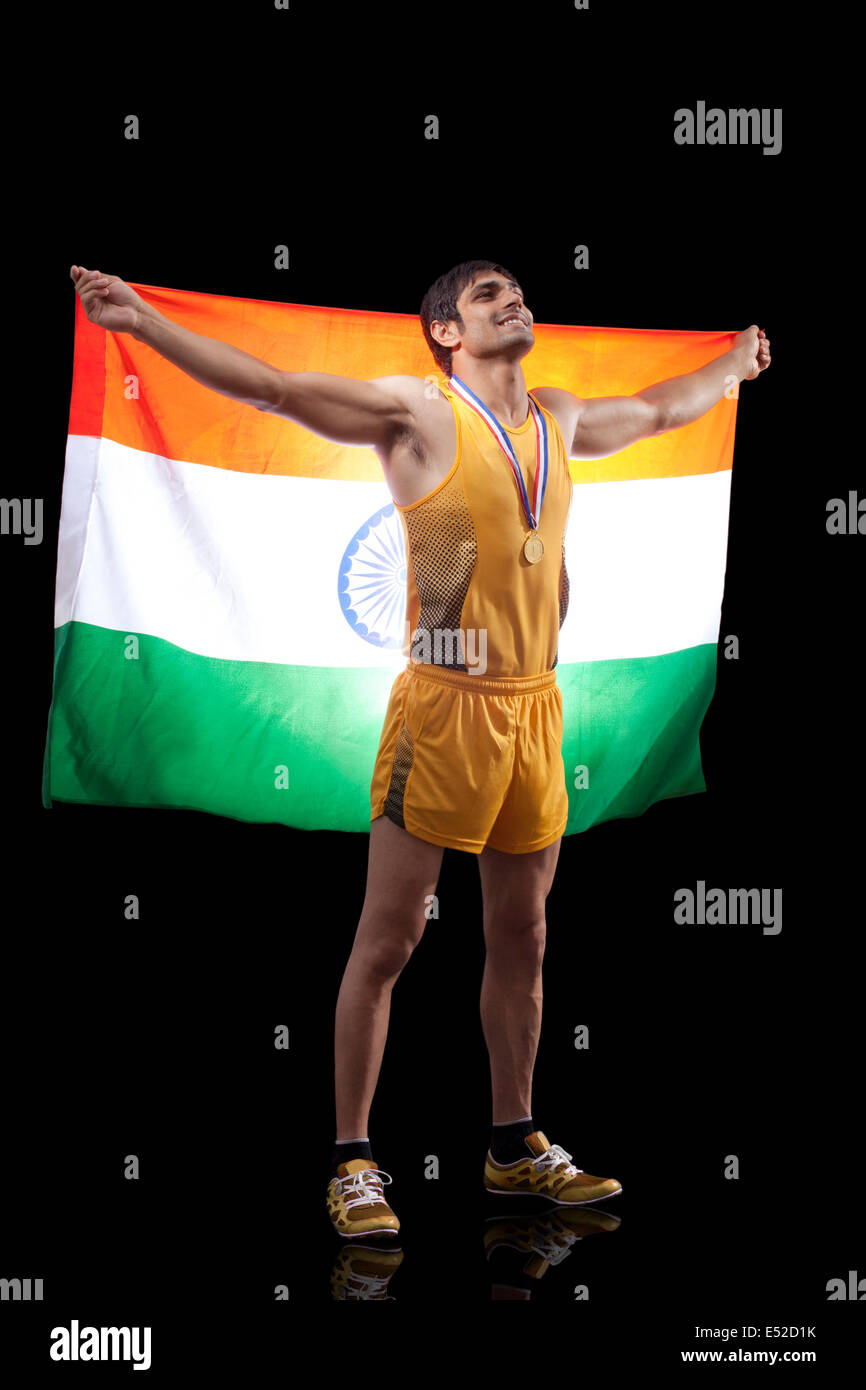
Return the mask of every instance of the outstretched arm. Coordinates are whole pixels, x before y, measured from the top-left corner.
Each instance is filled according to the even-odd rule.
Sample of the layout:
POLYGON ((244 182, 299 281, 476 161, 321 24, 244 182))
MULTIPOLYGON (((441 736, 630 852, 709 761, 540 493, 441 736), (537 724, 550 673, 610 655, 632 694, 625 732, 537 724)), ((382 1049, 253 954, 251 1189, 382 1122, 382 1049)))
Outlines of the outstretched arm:
POLYGON ((678 428, 699 418, 723 397, 733 378, 738 381, 756 378, 770 363, 770 344, 764 331, 753 325, 737 335, 731 349, 695 371, 659 382, 631 396, 591 398, 581 402, 569 457, 576 459, 596 459, 616 453, 642 439, 678 428))
POLYGON ((286 372, 232 345, 192 332, 161 314, 120 278, 72 265, 70 273, 89 319, 110 331, 131 333, 206 387, 266 412, 278 413, 334 442, 375 448, 385 446, 395 431, 413 424, 412 402, 417 394, 417 382, 411 377, 390 377, 364 381, 325 373, 286 372))

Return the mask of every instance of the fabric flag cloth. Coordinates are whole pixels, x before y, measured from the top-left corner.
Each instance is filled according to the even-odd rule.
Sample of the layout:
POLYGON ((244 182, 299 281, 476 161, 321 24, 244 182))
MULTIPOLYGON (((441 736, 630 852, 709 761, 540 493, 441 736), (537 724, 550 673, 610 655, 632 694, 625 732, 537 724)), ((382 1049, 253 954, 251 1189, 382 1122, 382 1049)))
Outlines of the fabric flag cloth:
MULTIPOLYGON (((212 392, 128 334, 113 334, 89 323, 77 298, 73 379, 58 545, 53 689, 44 761, 42 801, 187 809, 311 830, 369 831, 369 785, 391 684, 403 665, 406 560, 401 528, 374 451, 332 443, 287 420, 212 392)), ((695 422, 594 462, 570 462, 575 487, 565 547, 571 599, 560 635, 557 674, 564 706, 563 756, 570 806, 566 835, 616 817, 639 815, 658 800, 705 791, 698 735, 714 690, 725 569, 737 390, 695 422)), ((147 302, 179 324, 247 351, 286 371, 319 371, 361 379, 404 373, 441 382, 416 316, 267 302, 135 285, 147 302)), ((535 346, 522 364, 528 387, 559 386, 582 396, 629 395, 657 381, 693 370, 730 348, 734 334, 535 324, 535 346)))

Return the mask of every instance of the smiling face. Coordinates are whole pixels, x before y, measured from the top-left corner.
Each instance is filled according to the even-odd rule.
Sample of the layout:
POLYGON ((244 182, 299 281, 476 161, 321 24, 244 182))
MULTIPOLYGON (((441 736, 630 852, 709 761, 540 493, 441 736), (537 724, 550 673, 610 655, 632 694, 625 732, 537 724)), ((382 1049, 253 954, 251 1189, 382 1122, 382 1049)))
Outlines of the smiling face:
POLYGON ((488 358, 501 356, 518 361, 529 352, 534 344, 532 315, 524 303, 522 289, 517 283, 494 271, 486 271, 479 274, 469 286, 462 291, 456 303, 464 325, 461 331, 456 322, 441 324, 437 321, 431 327, 437 339, 452 349, 452 371, 459 376, 461 357, 488 358))

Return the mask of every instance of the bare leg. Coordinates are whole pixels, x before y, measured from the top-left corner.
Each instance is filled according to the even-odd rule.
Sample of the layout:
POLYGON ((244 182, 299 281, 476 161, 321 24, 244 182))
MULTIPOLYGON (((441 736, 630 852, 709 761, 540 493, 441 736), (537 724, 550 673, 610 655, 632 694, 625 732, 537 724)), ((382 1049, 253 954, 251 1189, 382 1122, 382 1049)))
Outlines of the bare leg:
POLYGON ((531 1114, 532 1077, 541 1029, 542 1005, 542 965, 546 936, 545 902, 553 881, 561 843, 558 839, 552 846, 529 854, 509 854, 486 847, 478 858, 483 897, 486 955, 481 994, 481 1021, 491 1063, 493 1123, 507 1123, 531 1114))
POLYGON ((424 932, 426 896, 435 893, 444 849, 413 836, 383 815, 371 822, 366 894, 363 908, 337 1000, 335 1026, 336 1140, 342 1141, 367 1135, 369 1113, 380 1071, 388 1027, 392 987, 424 932))

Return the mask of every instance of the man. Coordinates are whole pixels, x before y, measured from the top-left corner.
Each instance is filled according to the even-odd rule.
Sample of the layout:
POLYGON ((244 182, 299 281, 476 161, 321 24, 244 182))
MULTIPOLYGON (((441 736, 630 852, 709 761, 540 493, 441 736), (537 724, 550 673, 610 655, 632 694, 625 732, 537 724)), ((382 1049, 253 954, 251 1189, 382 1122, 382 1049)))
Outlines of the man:
POLYGON ((131 333, 210 389, 294 421, 333 441, 376 450, 402 523, 407 553, 408 662, 392 686, 371 785, 371 821, 366 898, 337 1001, 335 1039, 337 1130, 326 1201, 333 1226, 343 1237, 397 1232, 400 1223, 388 1204, 366 1129, 384 1050, 393 985, 420 939, 446 846, 477 853, 483 893, 486 955, 480 1011, 491 1064, 493 1131, 483 1175, 488 1191, 541 1194, 570 1207, 621 1192, 620 1182, 586 1175, 536 1127, 531 1111, 531 1085, 541 1023, 545 912, 568 810, 562 753, 562 700, 555 673, 560 628, 569 602, 564 537, 572 493, 568 459, 596 459, 697 419, 721 399, 732 380, 753 380, 770 364, 769 340, 755 324, 737 335, 732 348, 696 371, 655 384, 629 397, 580 399, 562 388, 527 390, 520 362, 533 347, 532 316, 517 280, 501 265, 476 259, 456 266, 430 288, 421 306, 422 330, 446 381, 433 389, 422 378, 391 376, 362 381, 322 373, 281 371, 233 347, 188 331, 156 311, 119 278, 73 265, 70 272, 89 319, 110 331, 131 333))

